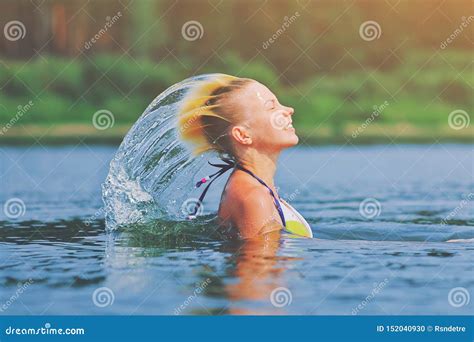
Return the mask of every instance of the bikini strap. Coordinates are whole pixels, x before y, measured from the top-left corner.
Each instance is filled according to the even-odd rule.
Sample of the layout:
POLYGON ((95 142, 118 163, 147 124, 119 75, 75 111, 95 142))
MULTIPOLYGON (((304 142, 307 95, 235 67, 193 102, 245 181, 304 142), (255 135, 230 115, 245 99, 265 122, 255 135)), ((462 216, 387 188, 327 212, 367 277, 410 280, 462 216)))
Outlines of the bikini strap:
POLYGON ((218 171, 208 176, 203 178, 195 184, 196 188, 199 188, 203 183, 208 183, 207 185, 201 194, 192 212, 188 217, 189 220, 195 218, 198 211, 201 206, 205 196, 211 185, 214 181, 229 170, 235 168, 236 164, 232 159, 225 158, 221 158, 221 161, 225 164, 215 164, 208 161, 208 164, 219 169, 218 171))
POLYGON ((284 228, 285 227, 286 229, 286 222, 282 208, 280 203, 273 191, 262 179, 257 176, 252 172, 237 164, 236 167, 241 170, 245 172, 251 176, 255 179, 261 184, 267 188, 269 192, 273 199, 275 206, 276 207, 282 222, 284 228))
POLYGON ((188 219, 194 219, 198 211, 201 206, 205 196, 211 184, 218 178, 229 170, 235 168, 237 168, 245 172, 251 176, 255 179, 261 184, 265 186, 268 190, 273 199, 276 208, 282 221, 283 227, 286 227, 286 223, 282 208, 280 203, 273 191, 263 180, 250 171, 240 165, 233 160, 228 158, 221 158, 222 164, 207 162, 212 166, 220 169, 217 172, 201 179, 201 180, 196 183, 196 188, 200 187, 203 184, 209 182, 205 188, 200 196, 198 201, 195 205, 193 212, 188 216, 188 219))

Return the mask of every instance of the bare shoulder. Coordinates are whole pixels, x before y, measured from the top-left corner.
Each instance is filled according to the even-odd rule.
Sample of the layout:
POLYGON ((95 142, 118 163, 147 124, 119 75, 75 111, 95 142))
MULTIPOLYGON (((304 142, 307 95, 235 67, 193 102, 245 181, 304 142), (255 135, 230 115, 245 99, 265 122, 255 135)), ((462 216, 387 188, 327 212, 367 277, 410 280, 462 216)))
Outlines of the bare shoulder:
POLYGON ((279 224, 278 215, 275 209, 273 199, 269 193, 268 189, 263 186, 255 180, 247 176, 240 173, 236 173, 231 176, 225 188, 221 204, 220 217, 232 222, 233 226, 239 229, 241 236, 245 238, 249 237, 253 237, 259 234, 281 229, 281 225, 279 224))
POLYGON ((224 190, 224 201, 232 203, 232 207, 237 207, 241 209, 247 207, 251 204, 264 209, 265 207, 273 208, 273 200, 267 188, 263 186, 257 181, 248 175, 241 172, 237 172, 232 174, 228 181, 224 190))

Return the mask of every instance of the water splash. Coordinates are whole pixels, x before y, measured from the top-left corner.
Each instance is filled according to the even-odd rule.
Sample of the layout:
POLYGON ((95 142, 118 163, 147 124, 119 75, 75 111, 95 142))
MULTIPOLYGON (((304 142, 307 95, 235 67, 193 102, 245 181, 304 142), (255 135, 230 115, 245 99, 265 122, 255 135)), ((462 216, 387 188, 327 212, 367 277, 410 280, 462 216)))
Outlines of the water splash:
POLYGON ((124 225, 149 222, 157 219, 176 220, 183 220, 187 216, 181 207, 185 199, 189 197, 189 189, 193 188, 195 181, 194 176, 200 172, 213 153, 209 152, 198 157, 192 156, 192 148, 180 140, 177 115, 183 97, 201 81, 221 76, 220 74, 208 74, 189 78, 169 88, 155 98, 126 135, 111 163, 109 173, 102 187, 103 199, 105 206, 106 225, 109 230, 124 225))

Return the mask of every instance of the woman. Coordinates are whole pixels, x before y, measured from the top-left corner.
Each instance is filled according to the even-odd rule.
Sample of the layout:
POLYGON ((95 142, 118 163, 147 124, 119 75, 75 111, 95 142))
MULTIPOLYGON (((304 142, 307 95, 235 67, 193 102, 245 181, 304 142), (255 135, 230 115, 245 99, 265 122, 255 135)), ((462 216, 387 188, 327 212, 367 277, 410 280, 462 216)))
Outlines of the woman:
POLYGON ((271 237, 279 237, 280 230, 285 229, 298 235, 312 237, 311 230, 307 222, 287 203, 279 198, 274 182, 277 161, 281 151, 298 143, 298 139, 292 124, 293 108, 282 105, 269 89, 255 80, 235 77, 227 75, 218 75, 210 81, 206 79, 188 95, 180 112, 180 130, 183 139, 194 142, 198 154, 210 149, 231 157, 222 159, 227 163, 218 165, 222 169, 211 176, 202 179, 196 186, 209 182, 200 199, 201 202, 212 181, 230 169, 234 169, 223 191, 218 214, 222 226, 237 232, 244 239, 262 236, 271 237))

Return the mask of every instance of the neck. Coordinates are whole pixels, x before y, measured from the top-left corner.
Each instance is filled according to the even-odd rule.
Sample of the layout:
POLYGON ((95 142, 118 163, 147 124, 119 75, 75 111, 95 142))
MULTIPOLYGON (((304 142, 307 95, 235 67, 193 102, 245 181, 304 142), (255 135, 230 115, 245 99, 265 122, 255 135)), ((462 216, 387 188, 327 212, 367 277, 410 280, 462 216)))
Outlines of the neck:
POLYGON ((260 178, 270 187, 274 190, 274 177, 276 170, 276 166, 279 155, 279 153, 264 153, 253 149, 247 151, 240 157, 238 159, 241 166, 250 171, 260 178))

